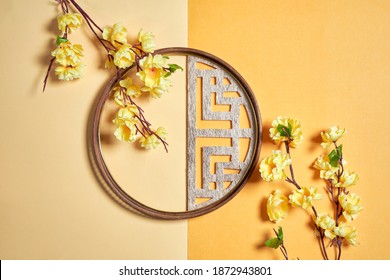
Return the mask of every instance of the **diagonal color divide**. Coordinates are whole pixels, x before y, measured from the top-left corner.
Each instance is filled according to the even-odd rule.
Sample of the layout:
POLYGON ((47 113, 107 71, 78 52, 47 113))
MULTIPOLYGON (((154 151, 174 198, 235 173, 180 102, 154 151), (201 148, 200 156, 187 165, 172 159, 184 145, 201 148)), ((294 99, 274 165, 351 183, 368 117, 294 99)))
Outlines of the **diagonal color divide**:
POLYGON ((187 73, 188 77, 187 92, 187 171, 187 211, 194 210, 211 204, 221 199, 227 195, 239 185, 246 175, 251 163, 251 159, 255 151, 254 127, 256 118, 249 99, 244 89, 228 71, 208 59, 189 55, 187 59, 187 73), (231 138, 231 146, 201 146, 201 168, 202 178, 201 186, 197 186, 196 152, 197 138, 231 138), (230 121, 231 129, 207 129, 197 128, 196 113, 200 109, 202 121, 230 121), (217 162, 215 175, 210 173, 211 156, 230 156, 230 162, 217 162), (239 158, 240 147, 239 143, 241 138, 249 139, 249 147, 243 162, 239 158), (240 128, 240 106, 244 106, 249 120, 250 128, 240 128), (212 111, 212 94, 216 95, 216 105, 227 105, 231 109, 227 112, 212 111), (237 174, 225 174, 224 169, 237 170, 237 174), (237 92, 235 97, 226 96, 226 92, 237 92), (201 98, 202 108, 197 108, 197 98, 201 98), (197 80, 201 80, 201 89, 197 88, 197 80), (197 199, 207 200, 197 204, 197 199), (216 189, 210 188, 210 184, 214 184, 216 189), (201 64, 207 67, 196 67, 201 64), (201 91, 201 97, 196 94, 201 91))

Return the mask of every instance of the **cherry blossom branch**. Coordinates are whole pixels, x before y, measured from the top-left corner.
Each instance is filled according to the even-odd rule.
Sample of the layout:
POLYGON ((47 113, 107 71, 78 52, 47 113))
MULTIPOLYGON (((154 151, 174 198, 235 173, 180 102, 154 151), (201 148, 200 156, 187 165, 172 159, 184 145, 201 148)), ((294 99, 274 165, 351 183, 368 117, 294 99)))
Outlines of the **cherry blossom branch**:
MULTIPOLYGON (((113 62, 114 58, 110 51, 118 49, 111 42, 103 38, 102 39, 103 30, 88 14, 75 0, 56 0, 59 4, 64 14, 69 13, 69 5, 72 5, 74 9, 78 11, 84 19, 91 31, 107 52, 109 62, 113 62), (101 35, 98 34, 99 31, 101 35)), ((124 105, 134 105, 138 110, 136 117, 142 127, 136 126, 137 133, 139 133, 145 138, 151 135, 153 135, 163 144, 166 151, 168 152, 168 143, 155 132, 151 128, 151 123, 146 120, 143 109, 135 103, 131 96, 126 95, 126 88, 120 87, 122 98, 124 105)), ((128 69, 132 68, 135 65, 138 71, 142 70, 139 61, 147 55, 147 53, 143 51, 140 44, 135 44, 130 49, 134 54, 135 59, 134 64, 127 68, 128 69)), ((49 65, 44 81, 43 91, 45 90, 50 71, 55 58, 52 58, 49 65)), ((121 69, 115 65, 118 81, 123 80, 121 69)), ((66 39, 68 35, 68 28, 67 26, 62 37, 66 39)), ((119 45, 124 45, 120 42, 115 42, 119 45)))
MULTIPOLYGON (((116 36, 110 36, 106 37, 105 30, 101 28, 75 0, 54 0, 57 2, 65 16, 62 20, 61 25, 62 35, 57 37, 56 45, 58 45, 56 51, 60 52, 67 48, 71 48, 73 44, 62 45, 68 41, 68 33, 73 30, 68 21, 74 15, 69 12, 75 11, 77 18, 77 27, 79 27, 83 18, 94 36, 107 52, 107 63, 115 67, 117 78, 117 83, 119 83, 119 98, 121 98, 121 106, 133 105, 138 111, 133 118, 138 124, 131 128, 135 134, 139 134, 146 138, 153 136, 152 143, 146 144, 145 149, 152 145, 154 148, 157 143, 163 143, 166 152, 168 152, 168 144, 165 140, 165 130, 158 128, 156 132, 152 130, 152 124, 146 119, 144 110, 132 99, 138 96, 131 96, 127 95, 127 87, 122 87, 119 82, 123 80, 122 74, 126 73, 130 68, 136 68, 137 72, 142 71, 141 60, 153 52, 154 48, 149 47, 147 51, 144 50, 144 43, 155 45, 147 41, 154 35, 146 33, 149 38, 141 39, 143 35, 139 35, 139 42, 133 45, 127 45, 127 40, 120 42, 114 40, 116 36), (122 46, 127 48, 122 51, 130 52, 133 59, 131 65, 121 62, 118 67, 117 59, 120 60, 123 53, 118 53, 122 46)), ((76 65, 72 63, 60 63, 59 58, 56 56, 50 60, 46 75, 44 80, 43 91, 45 90, 49 76, 51 70, 54 62, 59 62, 65 70, 58 75, 60 80, 70 80, 81 77, 79 72, 77 77, 75 74, 64 73, 76 65)), ((161 64, 161 69, 169 74, 169 75, 177 70, 182 68, 175 64, 168 64, 170 68, 166 68, 161 64)), ((165 74, 164 78, 168 77, 165 74)), ((141 145, 145 144, 144 141, 141 145)))
MULTIPOLYGON (((151 123, 147 121, 144 115, 144 111, 141 107, 137 105, 131 97, 125 93, 126 88, 122 87, 120 89, 121 91, 122 99, 125 105, 127 104, 134 105, 138 110, 139 114, 135 116, 138 120, 142 126, 142 130, 148 134, 148 135, 152 135, 156 136, 158 140, 162 143, 166 152, 168 152, 168 143, 163 139, 154 131, 150 128, 152 125, 151 123)), ((123 79, 122 74, 117 67, 117 73, 118 81, 122 80, 123 79)), ((138 133, 139 131, 141 135, 146 138, 145 134, 137 127, 136 126, 138 133)))
MULTIPOLYGON (((339 224, 339 218, 341 217, 342 213, 342 208, 339 201, 339 197, 341 193, 343 188, 339 187, 337 187, 337 195, 335 199, 334 198, 335 204, 335 220, 336 228, 339 224)), ((338 171, 337 172, 337 183, 340 183, 341 176, 342 176, 344 172, 343 157, 342 152, 340 152, 338 163, 340 167, 338 171)), ((339 261, 341 257, 342 245, 342 240, 339 240, 339 238, 337 238, 337 242, 338 254, 337 258, 339 261)), ((339 147, 335 141, 333 143, 336 150, 337 151, 339 147)), ((333 184, 330 186, 334 188, 333 184)))
MULTIPOLYGON (((319 232, 320 236, 320 246, 323 257, 327 260, 329 259, 327 254, 326 247, 324 241, 325 236, 324 234, 324 230, 321 228, 315 223, 314 223, 316 230, 319 232)), ((294 171, 292 163, 289 165, 291 178, 287 177, 286 180, 287 182, 293 184, 300 191, 301 187, 297 182, 295 178, 294 171)), ((289 145, 291 140, 287 140, 289 141, 284 141, 286 151, 289 157, 289 159, 293 159, 292 158, 289 145)), ((311 206, 312 210, 316 218, 318 217, 318 214, 314 206, 311 206)))

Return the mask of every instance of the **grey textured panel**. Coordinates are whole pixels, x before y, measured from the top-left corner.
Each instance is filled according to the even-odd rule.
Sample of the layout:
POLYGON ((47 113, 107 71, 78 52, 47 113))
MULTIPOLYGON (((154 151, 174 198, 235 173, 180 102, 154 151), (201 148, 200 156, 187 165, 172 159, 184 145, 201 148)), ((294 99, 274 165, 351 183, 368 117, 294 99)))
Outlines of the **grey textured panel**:
POLYGON ((254 129, 255 125, 255 114, 249 98, 241 84, 227 71, 221 66, 209 60, 195 56, 189 55, 187 59, 188 94, 187 103, 187 167, 188 171, 187 184, 187 210, 192 210, 201 208, 217 201, 221 199, 239 185, 244 178, 250 165, 250 161, 255 151, 255 133, 254 129), (196 185, 196 138, 231 138, 231 146, 203 146, 201 149, 201 157, 202 179, 201 186, 196 185), (202 108, 201 116, 203 121, 231 121, 231 129, 201 129, 197 128, 196 119, 196 114, 197 110, 196 105, 197 98, 201 98, 202 108), (239 138, 249 138, 250 142, 245 161, 241 162, 239 156, 239 138), (230 162, 216 162, 216 174, 210 174, 211 156, 230 156, 230 162), (244 106, 246 110, 249 120, 250 128, 240 128, 240 106, 244 106), (215 94, 216 105, 230 105, 230 112, 220 112, 212 110, 212 95, 215 94), (197 79, 201 77, 201 97, 197 95, 197 79), (238 97, 226 97, 224 92, 237 92, 238 97), (238 171, 238 174, 225 174, 224 169, 233 169, 238 171), (209 198, 209 200, 199 204, 195 203, 197 198, 209 198), (197 63, 208 65, 207 69, 197 69, 197 63), (215 183, 216 187, 214 190, 210 188, 210 183, 215 183), (224 182, 230 182, 229 187, 224 187, 224 182), (223 79, 228 79, 229 83, 225 83, 223 79))

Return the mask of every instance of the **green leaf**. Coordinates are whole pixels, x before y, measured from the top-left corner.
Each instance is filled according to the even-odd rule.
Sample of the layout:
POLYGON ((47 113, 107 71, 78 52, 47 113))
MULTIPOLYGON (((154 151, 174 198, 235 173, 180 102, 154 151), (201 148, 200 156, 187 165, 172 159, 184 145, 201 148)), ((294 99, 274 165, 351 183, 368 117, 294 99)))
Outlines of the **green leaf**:
POLYGON ((68 39, 67 39, 63 37, 61 37, 57 35, 56 42, 57 45, 60 45, 62 43, 68 42, 68 39))
POLYGON ((338 152, 338 150, 334 149, 328 156, 330 165, 333 167, 338 167, 338 163, 340 158, 340 156, 338 152))
POLYGON ((180 66, 176 64, 168 64, 169 68, 169 70, 172 74, 173 73, 177 70, 179 70, 183 71, 183 68, 180 66))
POLYGON ((171 72, 167 72, 164 76, 164 78, 165 78, 169 77, 172 73, 171 72))
POLYGON ((272 248, 277 249, 282 243, 282 241, 278 238, 272 238, 268 240, 265 243, 266 246, 272 248))
POLYGON ((336 148, 337 149, 332 150, 332 152, 327 156, 329 157, 329 161, 330 165, 334 167, 338 167, 340 159, 342 158, 342 145, 341 145, 336 148))
POLYGON ((286 137, 291 137, 292 127, 289 123, 289 126, 287 127, 281 124, 278 124, 277 128, 276 128, 278 132, 279 132, 281 136, 286 137))
POLYGON ((168 56, 163 56, 163 58, 169 60, 171 58, 168 56))
POLYGON ((265 244, 268 248, 269 247, 276 249, 283 243, 283 232, 282 227, 279 227, 277 233, 275 229, 274 231, 277 237, 276 238, 272 238, 266 241, 265 244))
POLYGON ((282 241, 283 241, 283 231, 281 226, 280 228, 279 226, 277 235, 279 240, 282 241))

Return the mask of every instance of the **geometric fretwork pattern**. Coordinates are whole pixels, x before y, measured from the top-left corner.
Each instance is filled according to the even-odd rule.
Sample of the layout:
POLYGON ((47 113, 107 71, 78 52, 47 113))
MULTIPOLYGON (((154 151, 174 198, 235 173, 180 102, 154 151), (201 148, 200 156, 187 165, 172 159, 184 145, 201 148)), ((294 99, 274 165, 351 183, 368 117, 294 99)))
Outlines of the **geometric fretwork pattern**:
POLYGON ((254 116, 249 99, 243 92, 242 86, 221 66, 205 59, 189 55, 187 59, 187 94, 187 174, 187 210, 192 210, 203 207, 217 201, 226 195, 239 184, 247 172, 248 166, 254 151, 254 116), (231 138, 230 146, 201 146, 201 168, 202 178, 201 186, 196 186, 196 138, 231 138), (196 118, 197 110, 197 94, 199 85, 201 89, 201 108, 201 115, 202 121, 230 121, 230 128, 211 128, 205 129, 197 128, 196 118), (249 139, 245 160, 239 159, 240 138, 249 139), (240 109, 244 105, 249 122, 249 128, 240 128, 240 109), (223 156, 231 161, 211 163, 213 156, 223 156), (229 111, 213 111, 213 105, 223 105, 229 111), (215 174, 210 173, 211 164, 215 164, 215 174), (227 170, 237 170, 235 174, 228 174, 227 170), (199 69, 198 64, 208 65, 199 69), (225 93, 237 93, 233 96, 225 93), (199 199, 204 202, 199 203, 199 199))

